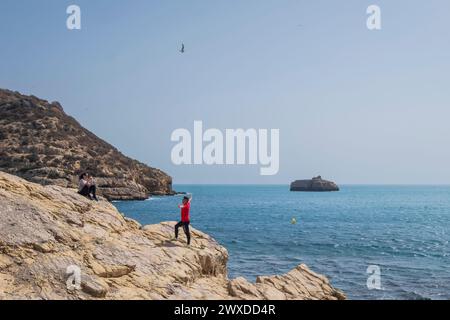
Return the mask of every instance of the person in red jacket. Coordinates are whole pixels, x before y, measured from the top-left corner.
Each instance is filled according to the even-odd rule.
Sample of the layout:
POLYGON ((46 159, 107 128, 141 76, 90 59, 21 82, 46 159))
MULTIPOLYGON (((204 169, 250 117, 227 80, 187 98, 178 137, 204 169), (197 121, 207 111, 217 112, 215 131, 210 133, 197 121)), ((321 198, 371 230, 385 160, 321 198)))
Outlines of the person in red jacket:
POLYGON ((181 221, 176 224, 175 227, 175 237, 177 240, 178 236, 178 231, 179 227, 183 227, 183 229, 186 235, 187 239, 187 243, 189 246, 191 237, 190 236, 189 226, 190 222, 190 204, 192 199, 192 195, 190 198, 186 196, 184 197, 183 198, 182 205, 177 206, 181 209, 181 221))

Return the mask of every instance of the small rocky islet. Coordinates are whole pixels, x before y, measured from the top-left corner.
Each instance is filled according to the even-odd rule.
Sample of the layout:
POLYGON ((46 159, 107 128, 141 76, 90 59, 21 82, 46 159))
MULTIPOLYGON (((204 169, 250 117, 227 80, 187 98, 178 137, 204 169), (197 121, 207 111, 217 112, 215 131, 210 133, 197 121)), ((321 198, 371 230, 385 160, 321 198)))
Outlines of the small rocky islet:
POLYGON ((311 179, 303 180, 297 180, 291 183, 290 187, 290 191, 307 192, 332 192, 340 190, 337 184, 334 182, 322 179, 321 175, 311 179))

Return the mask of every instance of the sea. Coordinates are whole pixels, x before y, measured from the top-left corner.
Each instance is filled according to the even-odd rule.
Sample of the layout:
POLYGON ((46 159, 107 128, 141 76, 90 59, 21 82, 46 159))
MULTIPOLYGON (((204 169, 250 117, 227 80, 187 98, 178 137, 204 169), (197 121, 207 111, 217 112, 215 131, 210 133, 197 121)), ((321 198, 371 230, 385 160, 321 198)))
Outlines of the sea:
MULTIPOLYGON (((328 277, 332 285, 344 291, 349 299, 367 300, 380 299, 420 300, 425 299, 450 299, 450 186, 394 186, 344 185, 339 192, 314 193, 290 192, 288 185, 176 185, 174 190, 192 193, 191 223, 193 227, 209 234, 228 249, 230 256, 228 266, 230 278, 242 276, 253 282, 258 275, 269 275, 285 273, 302 263, 314 271, 328 277)), ((181 201, 182 195, 169 197, 153 197, 145 201, 113 202, 119 211, 143 224, 152 224, 164 221, 179 220, 180 214, 177 206, 181 201)))

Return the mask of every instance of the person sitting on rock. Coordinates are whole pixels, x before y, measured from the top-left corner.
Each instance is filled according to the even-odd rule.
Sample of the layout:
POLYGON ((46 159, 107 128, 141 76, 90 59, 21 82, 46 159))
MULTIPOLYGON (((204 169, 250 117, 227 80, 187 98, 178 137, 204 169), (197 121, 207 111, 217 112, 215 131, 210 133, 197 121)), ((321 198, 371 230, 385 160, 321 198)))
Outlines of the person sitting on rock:
POLYGON ((191 240, 189 228, 190 220, 190 204, 192 199, 192 195, 190 198, 186 196, 184 196, 182 201, 182 205, 178 205, 178 206, 181 210, 181 221, 176 224, 175 227, 175 237, 177 240, 178 236, 178 228, 182 226, 187 238, 187 244, 190 245, 190 240, 191 240))
POLYGON ((84 173, 80 175, 79 179, 79 183, 78 192, 79 194, 89 198, 91 200, 99 201, 98 200, 96 196, 96 186, 93 177, 86 173, 84 173))

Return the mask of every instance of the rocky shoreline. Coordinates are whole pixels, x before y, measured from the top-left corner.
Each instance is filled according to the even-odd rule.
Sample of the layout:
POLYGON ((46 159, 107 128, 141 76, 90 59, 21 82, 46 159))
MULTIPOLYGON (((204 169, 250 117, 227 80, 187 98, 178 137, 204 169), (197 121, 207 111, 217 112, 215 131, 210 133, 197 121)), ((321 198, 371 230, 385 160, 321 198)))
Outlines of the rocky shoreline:
POLYGON ((332 287, 326 277, 316 274, 303 264, 283 275, 257 277, 256 283, 249 282, 243 278, 229 279, 227 275, 228 251, 208 235, 193 228, 193 244, 189 247, 182 241, 172 241, 174 222, 164 222, 154 225, 143 226, 119 213, 111 203, 103 200, 96 202, 90 201, 70 189, 52 185, 42 186, 0 171, 0 299, 181 299, 185 300, 202 299, 345 299, 345 295, 339 290, 332 287), (81 271, 80 287, 75 289, 68 286, 68 272, 77 268, 81 271))

